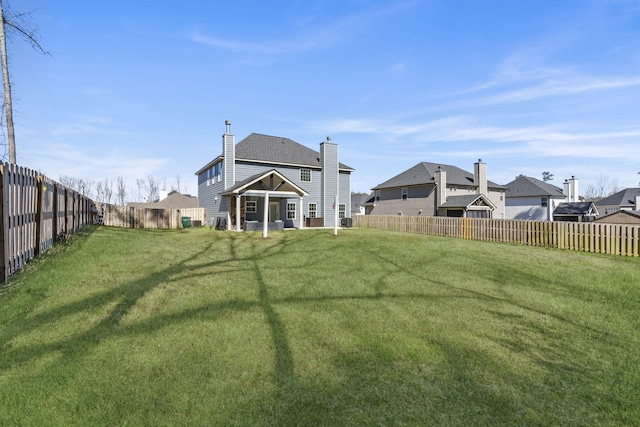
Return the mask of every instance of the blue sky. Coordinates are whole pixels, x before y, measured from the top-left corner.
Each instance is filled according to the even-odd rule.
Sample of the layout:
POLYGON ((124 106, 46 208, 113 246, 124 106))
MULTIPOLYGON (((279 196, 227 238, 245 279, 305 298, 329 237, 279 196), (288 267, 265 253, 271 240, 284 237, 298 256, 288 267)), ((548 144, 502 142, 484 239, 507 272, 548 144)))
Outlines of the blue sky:
POLYGON ((504 185, 521 173, 541 179, 542 171, 552 172, 556 186, 573 175, 579 179, 581 191, 602 178, 617 182, 620 188, 638 186, 640 176, 640 0, 486 1, 417 0, 413 1, 339 0, 255 1, 112 1, 13 0, 8 3, 15 12, 32 12, 32 24, 38 27, 41 43, 53 56, 41 56, 15 35, 8 43, 13 90, 18 163, 56 179, 64 175, 96 181, 123 175, 130 185, 149 175, 171 183, 179 174, 185 191, 197 195, 195 171, 220 154, 224 121, 230 119, 237 142, 252 132, 288 137, 316 150, 328 135, 339 145, 341 161, 355 169, 351 190, 364 192, 421 161, 455 165, 471 172, 478 157, 488 164, 488 179, 504 185))

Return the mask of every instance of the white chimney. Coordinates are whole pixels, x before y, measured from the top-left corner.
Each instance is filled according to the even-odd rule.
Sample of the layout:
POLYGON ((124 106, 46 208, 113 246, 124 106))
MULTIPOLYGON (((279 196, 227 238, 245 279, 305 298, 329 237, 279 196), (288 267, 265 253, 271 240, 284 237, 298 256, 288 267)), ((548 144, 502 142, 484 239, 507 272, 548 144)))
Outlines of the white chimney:
POLYGON ((169 192, 165 190, 161 190, 159 193, 159 201, 161 201, 167 198, 169 193, 169 192))
POLYGON ((639 194, 635 196, 635 209, 636 211, 640 211, 640 194, 639 194))
POLYGON ((563 193, 565 197, 567 202, 570 202, 571 200, 571 187, 568 179, 565 179, 564 183, 563 184, 563 193))
POLYGON ((477 193, 486 195, 488 194, 487 171, 487 164, 482 162, 482 158, 477 160, 479 161, 474 164, 474 183, 477 187, 477 193))
POLYGON ((439 166, 437 171, 435 173, 435 181, 437 193, 436 192, 437 200, 436 202, 438 207, 442 205, 446 202, 446 172, 439 166))

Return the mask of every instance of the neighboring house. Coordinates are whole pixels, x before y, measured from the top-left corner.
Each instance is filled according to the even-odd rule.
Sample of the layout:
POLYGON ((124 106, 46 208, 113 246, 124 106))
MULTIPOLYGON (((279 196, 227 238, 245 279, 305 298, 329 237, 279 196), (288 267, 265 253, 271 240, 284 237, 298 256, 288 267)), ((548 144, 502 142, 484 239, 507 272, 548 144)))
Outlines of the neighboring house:
POLYGON ((519 176, 513 181, 505 185, 507 189, 506 196, 506 219, 539 220, 552 221, 555 209, 562 203, 567 202, 579 202, 578 189, 578 180, 574 177, 565 181, 563 189, 535 178, 524 176, 519 176))
POLYGON ((128 202, 127 207, 143 208, 166 209, 177 209, 198 208, 198 198, 187 194, 182 194, 176 191, 169 192, 161 191, 159 199, 153 202, 142 203, 134 202, 128 202))
POLYGON ((505 202, 504 198, 506 187, 487 180, 487 165, 480 160, 474 164, 474 173, 472 174, 454 166, 422 162, 373 188, 374 192, 374 205, 370 215, 410 215, 488 218, 503 218, 505 213, 505 202))
POLYGON ((198 196, 200 207, 205 208, 207 221, 225 228, 236 230, 295 228, 310 226, 334 227, 334 204, 337 195, 338 218, 351 217, 351 173, 355 170, 338 162, 338 145, 330 142, 330 138, 320 144, 319 153, 288 138, 252 133, 237 144, 234 135, 230 134, 230 122, 226 121, 226 133, 222 136, 222 153, 196 172, 198 179, 198 196))
POLYGON ((367 213, 366 210, 367 203, 373 196, 372 194, 362 193, 351 193, 351 211, 352 215, 364 215, 367 213))
POLYGON ((597 217, 593 222, 598 223, 618 224, 627 225, 640 225, 640 211, 621 210, 623 211, 614 212, 607 215, 597 217))
POLYGON ((615 212, 622 211, 629 211, 631 210, 640 211, 640 188, 627 188, 601 200, 595 202, 601 215, 608 215, 615 212))
POLYGON ((579 222, 591 222, 598 214, 598 210, 593 202, 566 202, 558 205, 558 206, 553 213, 553 221, 579 222))

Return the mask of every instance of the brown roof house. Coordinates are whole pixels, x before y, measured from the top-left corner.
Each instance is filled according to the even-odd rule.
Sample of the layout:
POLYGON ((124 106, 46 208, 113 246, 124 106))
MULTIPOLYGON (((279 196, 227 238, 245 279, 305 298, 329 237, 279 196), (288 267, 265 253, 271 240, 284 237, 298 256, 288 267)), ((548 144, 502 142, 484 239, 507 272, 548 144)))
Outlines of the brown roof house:
POLYGON ((505 218, 505 187, 487 180, 487 165, 479 160, 474 165, 474 172, 470 173, 455 166, 434 163, 422 162, 373 188, 374 197, 371 215, 415 215, 481 218, 505 218))
POLYGON ((198 198, 187 194, 182 194, 176 191, 166 192, 168 191, 160 191, 160 198, 152 202, 141 203, 137 202, 131 202, 127 203, 127 207, 160 209, 177 209, 198 208, 198 198))

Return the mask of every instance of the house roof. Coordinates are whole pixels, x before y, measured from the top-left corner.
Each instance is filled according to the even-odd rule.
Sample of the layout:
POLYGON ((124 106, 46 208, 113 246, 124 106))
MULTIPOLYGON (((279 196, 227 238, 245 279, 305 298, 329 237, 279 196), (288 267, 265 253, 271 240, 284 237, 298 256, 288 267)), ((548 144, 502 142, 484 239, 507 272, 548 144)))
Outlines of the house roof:
MULTIPOLYGON (((236 144, 235 150, 236 160, 249 160, 272 163, 297 165, 321 168, 319 152, 313 150, 303 145, 288 138, 253 133, 248 136, 236 144)), ((353 171, 354 169, 344 164, 340 163, 339 168, 345 170, 353 171)))
MULTIPOLYGON (((254 133, 252 133, 235 145, 235 155, 236 161, 250 161, 281 165, 307 166, 313 168, 321 169, 320 157, 320 153, 288 138, 254 133)), ((224 158, 220 155, 200 169, 194 174, 199 175, 224 158)), ((339 170, 352 172, 354 169, 342 163, 339 163, 339 170)))
POLYGON ((505 194, 507 198, 520 197, 548 197, 565 198, 563 189, 535 178, 524 176, 519 176, 513 181, 505 185, 509 191, 505 194))
MULTIPOLYGON (((627 188, 612 195, 600 200, 594 203, 598 206, 613 206, 628 207, 635 206, 635 197, 640 194, 640 188, 627 188)), ((639 206, 634 208, 639 209, 639 206)))
POLYGON ((448 196, 445 203, 440 207, 445 208, 466 208, 475 203, 479 200, 482 200, 483 204, 482 206, 488 206, 495 210, 495 206, 489 199, 482 195, 478 194, 469 194, 471 195, 452 196, 448 196))
POLYGON ((198 208, 198 198, 187 194, 182 194, 176 191, 174 191, 169 193, 165 199, 146 203, 130 202, 126 205, 130 207, 143 208, 166 209, 177 209, 198 208))
POLYGON ((599 217, 593 221, 596 222, 603 222, 605 223, 609 222, 608 220, 618 217, 623 216, 628 216, 640 220, 640 211, 636 211, 620 210, 622 211, 617 211, 613 213, 599 217))
POLYGON ((351 211, 354 212, 358 212, 360 208, 360 206, 364 206, 367 202, 372 196, 371 194, 365 193, 352 193, 351 196, 351 211))
MULTIPOLYGON (((434 163, 422 162, 380 184, 373 188, 374 190, 381 189, 399 187, 404 187, 416 185, 435 184, 435 173, 441 167, 446 173, 446 177, 447 185, 478 186, 474 181, 474 175, 466 171, 455 166, 434 163)), ((502 189, 507 188, 491 181, 487 181, 488 187, 502 189)))
POLYGON ((593 202, 567 202, 563 203, 560 203, 556 208, 553 213, 553 215, 586 215, 593 211, 597 214, 597 210, 593 202))
POLYGON ((292 182, 273 168, 272 170, 258 173, 238 183, 221 193, 223 195, 241 194, 252 190, 276 192, 293 192, 305 196, 309 194, 306 191, 292 182), (268 182, 262 182, 268 179, 268 182), (273 178, 277 178, 274 182, 273 178))

